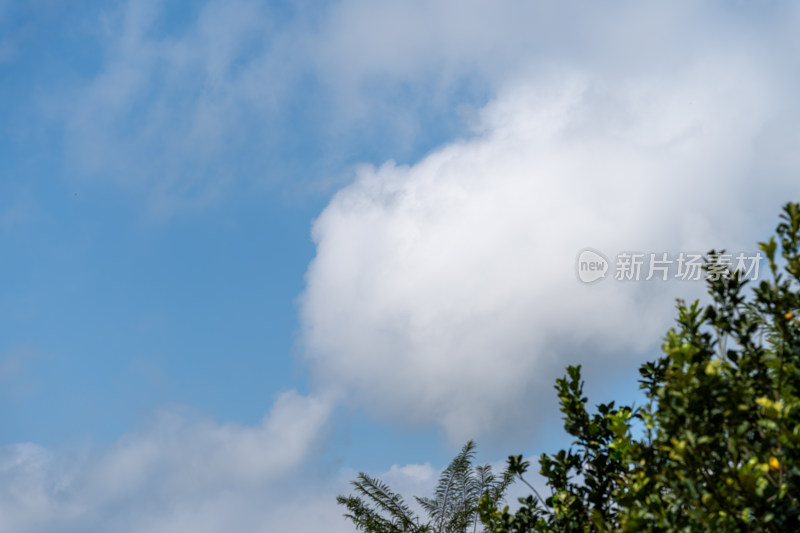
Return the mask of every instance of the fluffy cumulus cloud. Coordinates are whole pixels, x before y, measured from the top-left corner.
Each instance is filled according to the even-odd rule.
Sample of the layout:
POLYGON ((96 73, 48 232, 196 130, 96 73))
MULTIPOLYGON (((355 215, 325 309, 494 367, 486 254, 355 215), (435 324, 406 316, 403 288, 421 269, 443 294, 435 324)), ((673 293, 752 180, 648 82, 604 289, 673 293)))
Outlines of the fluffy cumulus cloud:
POLYGON ((587 245, 612 254, 627 250, 650 252, 707 251, 710 247, 752 251, 784 201, 798 197, 797 125, 788 119, 798 112, 792 93, 798 84, 763 64, 760 54, 741 47, 708 46, 668 72, 659 67, 609 75, 587 66, 554 67, 506 86, 482 112, 473 137, 444 146, 412 166, 363 166, 352 184, 338 193, 315 222, 313 233, 318 253, 308 271, 308 286, 302 302, 305 354, 318 384, 340 390, 382 416, 440 426, 457 439, 535 422, 528 407, 552 395, 551 380, 568 363, 583 363, 598 371, 633 364, 654 349, 671 319, 673 297, 699 295, 700 284, 603 282, 588 288, 575 280, 576 252, 587 245))
POLYGON ((296 479, 317 448, 329 417, 330 403, 322 398, 301 396, 291 391, 281 395, 258 426, 221 424, 176 413, 163 413, 149 428, 127 434, 103 453, 88 452, 54 453, 34 444, 24 443, 0 448, 0 530, 22 532, 55 532, 148 531, 161 532, 274 531, 278 530, 317 531, 321 528, 332 531, 346 531, 331 495, 341 486, 332 477, 321 481, 307 473, 302 484, 296 479))

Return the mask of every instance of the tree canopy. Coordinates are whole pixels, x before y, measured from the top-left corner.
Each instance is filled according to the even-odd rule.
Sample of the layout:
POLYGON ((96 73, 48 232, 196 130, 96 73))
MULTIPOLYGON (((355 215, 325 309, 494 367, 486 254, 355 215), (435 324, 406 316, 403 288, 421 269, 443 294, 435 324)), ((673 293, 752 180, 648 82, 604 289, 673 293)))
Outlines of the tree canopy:
MULTIPOLYGON (((566 431, 575 438, 572 448, 539 457, 540 470, 551 493, 544 499, 536 495, 521 499, 521 507, 512 513, 486 498, 480 502, 480 514, 489 531, 497 533, 559 531, 579 532, 624 531, 800 531, 800 404, 800 323, 796 315, 800 310, 800 206, 791 202, 785 206, 775 236, 758 245, 766 256, 770 278, 747 292, 741 271, 731 271, 714 250, 707 255, 706 270, 727 273, 722 276, 708 276, 709 304, 678 302, 677 324, 664 338, 662 357, 640 367, 640 384, 648 401, 643 407, 615 406, 614 402, 598 405, 593 413, 588 412, 579 367, 571 367, 556 385, 566 431)), ((531 465, 520 456, 509 457, 509 470, 522 477, 531 465)))

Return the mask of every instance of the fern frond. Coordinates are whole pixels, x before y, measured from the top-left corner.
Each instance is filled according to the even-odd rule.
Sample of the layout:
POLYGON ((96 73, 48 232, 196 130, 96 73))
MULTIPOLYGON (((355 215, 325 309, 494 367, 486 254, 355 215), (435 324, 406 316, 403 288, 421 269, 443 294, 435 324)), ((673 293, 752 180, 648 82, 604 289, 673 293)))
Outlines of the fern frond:
POLYGON ((359 473, 357 480, 352 482, 357 491, 373 502, 376 508, 389 514, 392 518, 391 523, 396 524, 402 528, 401 531, 414 531, 418 529, 419 521, 413 512, 406 504, 401 496, 391 491, 389 487, 378 479, 371 477, 365 473, 359 473))

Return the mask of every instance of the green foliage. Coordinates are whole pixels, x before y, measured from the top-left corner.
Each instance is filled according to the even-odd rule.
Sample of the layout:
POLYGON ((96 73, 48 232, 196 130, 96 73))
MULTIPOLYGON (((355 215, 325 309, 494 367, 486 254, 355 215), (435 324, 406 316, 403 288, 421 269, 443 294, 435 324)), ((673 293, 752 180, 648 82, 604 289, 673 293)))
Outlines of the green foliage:
MULTIPOLYGON (((598 405, 595 414, 587 413, 579 367, 569 367, 567 375, 556 384, 566 431, 575 438, 572 448, 539 458, 540 470, 551 492, 545 500, 536 494, 520 499, 521 507, 513 513, 486 497, 479 502, 479 514, 488 531, 499 533, 545 532, 658 531, 670 532, 707 531, 800 531, 800 324, 796 316, 800 309, 800 205, 789 203, 784 209, 775 236, 759 246, 766 256, 772 279, 762 282, 745 296, 741 272, 731 271, 712 250, 705 265, 708 272, 728 272, 708 281, 710 305, 678 303, 677 326, 667 333, 663 346, 664 357, 640 367, 641 384, 649 403, 641 407, 615 407, 613 403, 598 405)), ((522 479, 530 464, 519 456, 509 457, 509 470, 522 479)))
POLYGON ((354 522, 357 530, 379 533, 421 533, 431 531, 428 525, 421 525, 413 512, 405 503, 401 496, 391 491, 388 486, 377 479, 371 477, 364 473, 360 473, 357 479, 352 482, 357 492, 367 499, 366 503, 361 497, 345 496, 337 496, 337 503, 346 506, 349 511, 345 516, 354 522))
POLYGON ((433 498, 415 498, 427 515, 427 521, 422 521, 407 505, 401 496, 391 491, 388 486, 362 472, 352 484, 359 496, 339 496, 336 501, 347 508, 345 516, 355 524, 357 530, 372 533, 457 533, 476 532, 480 523, 476 505, 482 497, 493 504, 500 503, 515 474, 507 470, 497 477, 489 465, 473 466, 476 445, 470 440, 441 474, 433 498))

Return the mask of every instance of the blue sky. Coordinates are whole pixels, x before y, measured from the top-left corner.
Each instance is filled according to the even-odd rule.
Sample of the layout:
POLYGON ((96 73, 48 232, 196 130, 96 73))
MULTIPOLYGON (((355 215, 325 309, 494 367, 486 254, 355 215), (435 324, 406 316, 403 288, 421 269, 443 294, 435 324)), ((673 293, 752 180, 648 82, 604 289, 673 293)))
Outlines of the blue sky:
POLYGON ((510 453, 538 454, 564 444, 551 383, 568 364, 583 363, 592 399, 634 401, 636 366, 655 355, 671 320, 674 297, 700 297, 702 285, 680 281, 580 285, 572 269, 579 249, 673 253, 721 248, 750 251, 773 225, 780 205, 798 197, 800 10, 783 2, 525 2, 379 1, 292 2, 246 1, 13 2, 0 0, 0 408, 0 529, 14 531, 279 531, 350 531, 334 501, 357 471, 368 470, 410 494, 422 493, 467 438, 477 439, 485 460, 501 462, 510 453))

